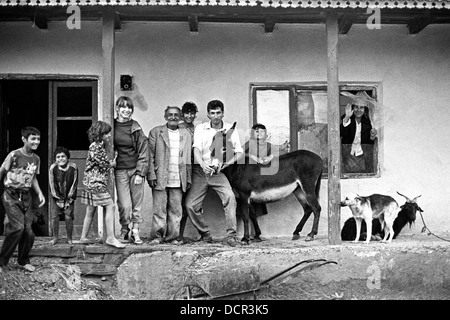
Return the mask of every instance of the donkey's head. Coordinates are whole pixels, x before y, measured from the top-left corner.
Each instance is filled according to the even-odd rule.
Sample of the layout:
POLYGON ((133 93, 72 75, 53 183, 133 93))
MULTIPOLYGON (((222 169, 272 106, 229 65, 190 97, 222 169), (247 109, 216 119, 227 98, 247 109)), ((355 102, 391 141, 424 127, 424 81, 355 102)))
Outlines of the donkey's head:
POLYGON ((231 140, 231 136, 235 129, 236 123, 235 121, 230 129, 226 131, 219 131, 214 135, 211 146, 210 145, 211 157, 213 159, 217 159, 219 163, 224 163, 228 161, 233 158, 234 154, 234 148, 233 144, 231 140))

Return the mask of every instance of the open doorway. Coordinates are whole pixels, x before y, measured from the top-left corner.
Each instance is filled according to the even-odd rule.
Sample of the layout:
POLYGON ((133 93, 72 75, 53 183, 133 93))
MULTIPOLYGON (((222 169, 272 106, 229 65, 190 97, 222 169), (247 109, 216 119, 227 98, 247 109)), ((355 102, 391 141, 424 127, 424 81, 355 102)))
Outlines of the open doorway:
MULTIPOLYGON (((25 126, 33 126, 39 129, 41 133, 41 143, 36 153, 41 159, 40 173, 37 177, 40 186, 46 198, 46 204, 39 209, 37 203, 34 208, 36 215, 42 215, 44 223, 39 224, 37 218, 33 226, 33 230, 36 236, 52 236, 50 213, 52 204, 50 200, 51 194, 48 181, 49 175, 48 170, 53 161, 53 152, 56 146, 61 145, 67 147, 71 154, 71 161, 76 163, 79 171, 78 196, 82 193, 82 179, 89 143, 86 132, 92 122, 97 120, 97 80, 90 77, 88 80, 66 76, 61 79, 57 78, 36 79, 36 75, 28 78, 18 80, 12 79, 0 80, 0 165, 9 152, 22 147, 21 128, 25 126)), ((85 207, 78 198, 75 204, 74 237, 80 236, 85 211, 85 207)), ((5 211, 0 203, 0 235, 3 235, 5 211)), ((65 237, 65 222, 61 221, 59 228, 61 237, 65 237)), ((97 219, 96 217, 91 232, 96 233, 97 219)), ((0 189, 1 195, 4 191, 0 189)))
MULTIPOLYGON (((40 130, 41 134, 41 143, 36 153, 40 158, 41 162, 40 169, 40 173, 37 177, 40 186, 47 200, 48 197, 48 147, 47 143, 48 139, 48 125, 49 81, 45 80, 0 80, 0 160, 3 161, 9 152, 22 147, 23 143, 21 137, 21 128, 25 126, 33 126, 40 130)), ((48 206, 47 203, 41 208, 36 208, 44 218, 45 224, 33 223, 33 230, 37 236, 44 236, 48 235, 48 206)), ((1 205, 0 212, 0 226, 1 234, 3 234, 4 210, 3 205, 1 205)), ((35 203, 33 207, 38 207, 35 203)), ((1 185, 3 189, 3 183, 1 185)))

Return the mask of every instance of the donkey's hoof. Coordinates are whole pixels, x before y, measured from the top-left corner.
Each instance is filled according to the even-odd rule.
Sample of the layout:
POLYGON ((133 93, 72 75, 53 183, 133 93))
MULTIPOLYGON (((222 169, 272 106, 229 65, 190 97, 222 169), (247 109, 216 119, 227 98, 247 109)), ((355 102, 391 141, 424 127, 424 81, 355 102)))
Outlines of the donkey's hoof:
POLYGON ((294 234, 292 238, 292 240, 296 240, 300 239, 300 235, 298 234, 294 234))
POLYGON ((305 239, 306 242, 313 241, 314 240, 314 236, 312 236, 308 235, 305 239))
POLYGON ((241 244, 245 245, 249 245, 250 241, 248 238, 244 237, 241 239, 241 244))
POLYGON ((253 240, 253 241, 257 242, 261 242, 264 240, 259 236, 255 236, 253 240))

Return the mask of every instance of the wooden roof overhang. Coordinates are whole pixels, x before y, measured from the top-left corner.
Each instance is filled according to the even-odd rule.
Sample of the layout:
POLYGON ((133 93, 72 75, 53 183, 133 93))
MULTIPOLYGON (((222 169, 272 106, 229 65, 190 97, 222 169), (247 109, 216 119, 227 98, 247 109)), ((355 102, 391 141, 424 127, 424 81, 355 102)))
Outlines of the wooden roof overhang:
POLYGON ((113 7, 115 12, 115 30, 121 29, 124 23, 150 21, 185 21, 192 32, 198 32, 203 22, 232 23, 246 23, 261 24, 267 33, 273 32, 277 24, 324 24, 327 12, 333 11, 338 17, 338 27, 340 35, 348 33, 353 24, 366 24, 368 18, 372 13, 367 8, 380 8, 380 24, 405 25, 411 34, 416 34, 430 24, 450 24, 450 1, 445 0, 427 1, 361 1, 315 0, 297 1, 281 0, 277 1, 263 0, 126 0, 109 1, 105 0, 0 0, 0 21, 33 21, 38 28, 46 29, 49 21, 66 21, 68 17, 67 6, 76 5, 81 8, 81 16, 83 21, 100 21, 104 7, 113 7))
MULTIPOLYGON (((430 24, 448 24, 450 20, 450 0, 399 1, 395 0, 380 1, 332 0, 304 0, 300 1, 280 0, 122 0, 0 0, 0 21, 31 21, 40 28, 46 29, 49 21, 66 21, 68 17, 67 8, 75 5, 80 7, 82 21, 101 21, 102 37, 103 67, 100 81, 102 104, 101 119, 112 124, 114 113, 115 50, 115 31, 124 28, 126 23, 149 21, 185 21, 192 32, 201 32, 201 24, 205 22, 228 23, 255 23, 263 25, 265 32, 273 32, 277 24, 325 24, 327 41, 327 96, 328 118, 328 240, 331 245, 340 244, 341 157, 339 127, 340 120, 339 107, 338 44, 339 34, 347 34, 353 24, 365 24, 372 11, 368 12, 367 8, 380 8, 380 24, 405 25, 411 34, 418 33, 430 24)), ((104 229, 99 224, 99 230, 104 229)), ((110 188, 114 185, 112 181, 110 188)))

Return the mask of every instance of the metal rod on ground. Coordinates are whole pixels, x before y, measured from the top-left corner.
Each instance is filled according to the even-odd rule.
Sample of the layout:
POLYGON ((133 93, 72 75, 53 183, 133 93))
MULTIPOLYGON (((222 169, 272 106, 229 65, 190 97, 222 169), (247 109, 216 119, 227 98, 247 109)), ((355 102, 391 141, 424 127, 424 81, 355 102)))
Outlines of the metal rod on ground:
POLYGON ((289 268, 282 271, 265 280, 261 282, 261 285, 265 284, 284 274, 289 271, 302 264, 305 263, 313 262, 326 261, 326 259, 308 259, 310 260, 305 260, 298 263, 289 268))

